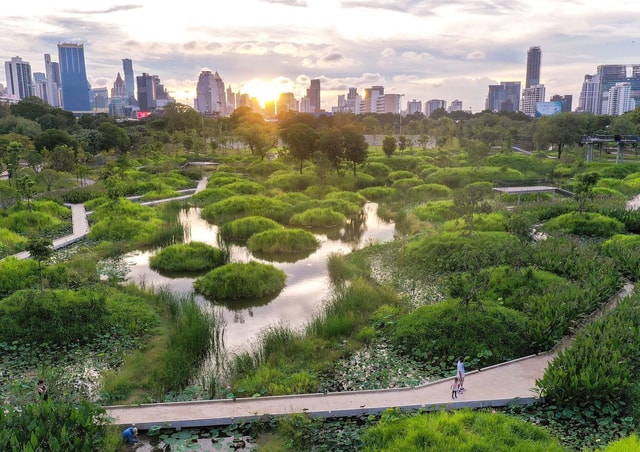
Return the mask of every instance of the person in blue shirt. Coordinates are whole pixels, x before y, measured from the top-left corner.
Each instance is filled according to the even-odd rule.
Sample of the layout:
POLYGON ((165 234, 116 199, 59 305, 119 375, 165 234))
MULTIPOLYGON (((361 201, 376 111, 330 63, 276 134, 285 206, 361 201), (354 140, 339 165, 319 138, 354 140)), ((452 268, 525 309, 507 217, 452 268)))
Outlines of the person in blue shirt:
POLYGON ((136 443, 139 441, 137 436, 138 434, 138 429, 135 427, 131 426, 124 430, 122 434, 122 440, 126 443, 136 443))

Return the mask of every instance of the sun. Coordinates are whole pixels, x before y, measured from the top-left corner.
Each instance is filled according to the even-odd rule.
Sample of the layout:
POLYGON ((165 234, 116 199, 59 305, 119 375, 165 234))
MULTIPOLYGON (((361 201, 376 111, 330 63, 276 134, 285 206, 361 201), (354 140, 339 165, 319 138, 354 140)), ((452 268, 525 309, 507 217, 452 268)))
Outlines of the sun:
POLYGON ((242 92, 247 94, 251 97, 257 98, 263 108, 266 102, 276 102, 280 94, 280 88, 272 82, 267 82, 258 79, 254 79, 244 83, 242 87, 242 92))

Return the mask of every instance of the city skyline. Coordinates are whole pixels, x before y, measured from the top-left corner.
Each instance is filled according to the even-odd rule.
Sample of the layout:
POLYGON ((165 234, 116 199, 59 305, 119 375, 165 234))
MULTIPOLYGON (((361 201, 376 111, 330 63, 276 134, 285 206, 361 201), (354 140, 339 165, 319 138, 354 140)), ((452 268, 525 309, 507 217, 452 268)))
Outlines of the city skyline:
POLYGON ((320 79, 322 92, 321 107, 328 111, 337 103, 337 97, 355 86, 361 95, 365 87, 384 85, 385 93, 402 94, 402 110, 413 98, 426 103, 429 99, 462 100, 464 110, 482 111, 490 85, 519 80, 525 86, 527 50, 534 45, 542 49, 540 81, 546 88, 546 97, 570 94, 577 100, 585 74, 593 74, 599 64, 634 64, 640 57, 640 46, 635 23, 640 5, 624 0, 604 6, 598 1, 539 1, 534 3, 502 0, 483 1, 301 0, 243 0, 218 4, 184 0, 177 9, 168 11, 146 0, 128 3, 114 2, 105 6, 78 8, 78 3, 65 0, 48 3, 36 0, 27 4, 10 3, 0 26, 0 44, 5 62, 16 56, 31 64, 31 72, 44 72, 44 53, 55 54, 58 43, 75 42, 84 45, 87 76, 92 87, 112 87, 118 72, 122 73, 122 59, 132 59, 136 77, 144 73, 157 74, 175 100, 193 106, 198 78, 203 69, 219 73, 226 86, 259 98, 276 100, 281 92, 293 92, 297 99, 305 96, 311 79, 320 79))

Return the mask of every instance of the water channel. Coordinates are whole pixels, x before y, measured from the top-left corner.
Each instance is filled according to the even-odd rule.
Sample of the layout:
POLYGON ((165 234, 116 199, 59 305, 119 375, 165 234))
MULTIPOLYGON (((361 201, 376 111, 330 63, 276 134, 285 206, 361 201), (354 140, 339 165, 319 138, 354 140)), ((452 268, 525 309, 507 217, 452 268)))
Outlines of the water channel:
MULTIPOLYGON (((200 295, 195 295, 196 300, 204 306, 212 307, 219 318, 223 319, 225 325, 223 334, 224 348, 227 352, 239 350, 254 342, 261 330, 271 326, 283 324, 295 328, 304 326, 322 306, 322 302, 330 295, 330 285, 327 268, 327 258, 334 253, 346 254, 369 244, 394 240, 395 225, 377 217, 377 203, 366 203, 360 213, 342 228, 323 234, 315 234, 321 244, 315 252, 292 262, 294 258, 278 256, 271 257, 255 256, 244 246, 222 243, 218 233, 219 227, 209 223, 200 217, 200 208, 183 209, 179 215, 185 231, 184 242, 197 241, 218 247, 229 246, 231 262, 246 262, 253 260, 272 264, 287 273, 286 286, 276 297, 268 300, 248 300, 223 304, 214 304, 200 295)), ((194 275, 163 275, 149 267, 149 258, 160 249, 146 251, 138 251, 127 254, 123 258, 129 269, 127 280, 146 287, 165 288, 178 295, 185 295, 193 292, 194 275)))

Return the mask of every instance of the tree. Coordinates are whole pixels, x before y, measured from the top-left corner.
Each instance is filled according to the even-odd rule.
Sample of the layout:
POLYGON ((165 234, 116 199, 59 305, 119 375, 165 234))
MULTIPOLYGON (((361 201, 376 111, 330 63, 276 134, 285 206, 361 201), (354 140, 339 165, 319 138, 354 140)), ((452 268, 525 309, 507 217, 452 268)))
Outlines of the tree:
POLYGON ((368 154, 368 145, 363 134, 355 130, 348 129, 343 132, 344 155, 346 160, 352 163, 353 175, 356 176, 357 164, 361 164, 366 161, 368 154))
POLYGON ((454 208, 465 221, 469 237, 472 236, 474 231, 474 217, 476 213, 490 211, 490 205, 484 200, 490 189, 486 183, 480 182, 467 184, 464 188, 454 193, 454 208))
POLYGON ((337 172, 340 172, 340 167, 344 159, 344 150, 343 141, 339 131, 332 129, 328 129, 320 133, 318 141, 318 149, 323 156, 328 160, 337 172))
POLYGON ((10 184, 17 176, 20 165, 20 158, 23 147, 21 143, 16 142, 12 142, 7 146, 5 158, 5 163, 7 167, 8 176, 10 184))
POLYGON ((49 129, 42 132, 35 137, 34 143, 37 150, 41 151, 45 148, 50 150, 60 145, 64 145, 74 150, 75 151, 78 147, 78 141, 70 134, 67 131, 54 129, 49 129))
POLYGON ((32 237, 27 241, 26 250, 30 252, 30 257, 38 262, 38 266, 41 286, 41 291, 44 292, 44 279, 42 265, 43 262, 50 258, 54 251, 52 242, 50 239, 41 237, 32 237))
POLYGON ((50 168, 61 172, 72 172, 75 167, 76 161, 76 157, 74 149, 66 145, 58 145, 46 153, 49 165, 50 168))
POLYGON ((565 146, 578 143, 581 137, 583 130, 584 122, 580 115, 573 113, 561 113, 553 116, 544 116, 540 118, 536 124, 534 136, 534 140, 539 148, 543 148, 549 145, 557 145, 557 157, 560 159, 565 146))
POLYGON ((290 155, 299 162, 299 170, 302 174, 303 164, 304 160, 312 158, 313 154, 317 147, 319 136, 317 132, 312 127, 305 123, 295 123, 280 131, 280 135, 283 141, 288 147, 290 155))
POLYGON ((404 151, 410 143, 411 140, 409 139, 404 135, 400 135, 398 138, 398 148, 401 152, 402 156, 404 151))
POLYGON ((396 139, 395 137, 391 136, 385 136, 382 143, 382 147, 383 151, 387 157, 391 158, 396 149, 397 144, 396 139))
POLYGON ((31 201, 37 192, 34 190, 35 182, 31 177, 27 176, 23 176, 16 178, 16 189, 21 200, 22 199, 26 199, 29 212, 33 211, 31 201))
POLYGON ((130 140, 128 135, 123 128, 112 122, 103 122, 98 126, 98 130, 102 135, 103 142, 102 143, 105 150, 113 149, 117 150, 119 153, 128 152, 130 148, 130 140))
POLYGON ((583 173, 577 177, 577 183, 574 190, 574 199, 577 205, 578 212, 581 214, 585 212, 587 204, 593 197, 593 189, 599 177, 598 173, 593 172, 591 173, 583 173))
POLYGON ((237 135, 249 148, 252 154, 263 159, 272 148, 277 145, 278 139, 276 127, 272 124, 265 121, 260 115, 248 114, 241 120, 240 124, 235 131, 237 135))

